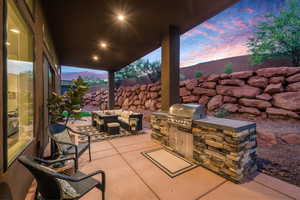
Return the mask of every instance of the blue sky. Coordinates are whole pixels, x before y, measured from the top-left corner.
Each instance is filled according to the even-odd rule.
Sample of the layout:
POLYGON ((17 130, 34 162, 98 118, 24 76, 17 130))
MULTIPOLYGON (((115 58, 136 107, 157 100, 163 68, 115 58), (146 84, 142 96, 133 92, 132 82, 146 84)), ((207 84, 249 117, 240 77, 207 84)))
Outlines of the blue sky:
MULTIPOLYGON (((277 13, 284 7, 286 0, 241 0, 241 1, 192 29, 181 36, 180 66, 185 67, 200 63, 226 58, 250 54, 249 53, 246 44, 249 37, 253 36, 255 29, 255 25, 260 21, 264 20, 264 16, 269 13, 277 13)), ((160 61, 161 54, 161 50, 160 48, 143 57, 145 59, 152 61, 160 61)), ((84 69, 69 67, 63 67, 62 69, 63 73, 78 71, 78 72, 87 71, 95 72, 97 70, 84 69)))

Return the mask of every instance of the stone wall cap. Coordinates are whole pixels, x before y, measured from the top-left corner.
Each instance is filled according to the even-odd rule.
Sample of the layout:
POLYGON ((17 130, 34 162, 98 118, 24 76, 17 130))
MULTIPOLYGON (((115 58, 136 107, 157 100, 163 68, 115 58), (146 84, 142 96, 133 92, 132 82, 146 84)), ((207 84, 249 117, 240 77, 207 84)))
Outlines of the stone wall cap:
POLYGON ((240 132, 251 128, 255 128, 256 127, 256 123, 254 122, 239 120, 230 119, 211 117, 207 117, 202 119, 192 121, 197 125, 202 125, 213 128, 217 128, 227 130, 238 132, 240 132))

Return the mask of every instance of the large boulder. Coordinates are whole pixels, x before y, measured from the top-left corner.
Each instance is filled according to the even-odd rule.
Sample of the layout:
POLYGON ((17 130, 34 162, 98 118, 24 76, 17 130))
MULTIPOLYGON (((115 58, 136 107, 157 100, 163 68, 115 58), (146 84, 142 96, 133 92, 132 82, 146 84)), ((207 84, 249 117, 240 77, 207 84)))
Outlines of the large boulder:
POLYGON ((196 95, 203 95, 210 96, 214 96, 216 95, 216 91, 213 89, 209 89, 197 87, 195 88, 194 89, 192 93, 196 95))
POLYGON ((210 98, 211 97, 205 96, 201 96, 201 97, 198 102, 198 104, 205 105, 209 102, 210 98))
POLYGON ((264 94, 258 95, 255 97, 260 100, 270 101, 272 98, 272 96, 266 93, 262 93, 264 94))
POLYGON ((260 94, 261 90, 258 88, 253 87, 249 86, 238 87, 232 86, 226 86, 218 85, 216 88, 218 94, 226 96, 231 96, 240 98, 243 97, 254 98, 258 95, 260 94))
POLYGON ((228 96, 224 96, 223 98, 223 102, 226 103, 236 103, 237 102, 237 98, 228 96))
POLYGON ((259 115, 262 113, 256 108, 242 106, 241 105, 238 111, 241 113, 246 113, 254 115, 259 115))
POLYGON ((291 83, 298 82, 300 81, 300 73, 296 74, 287 78, 287 80, 286 78, 287 82, 291 83))
POLYGON ((263 130, 258 129, 257 132, 257 141, 259 146, 270 147, 273 145, 277 144, 277 140, 275 134, 269 131, 263 130))
POLYGON ((223 102, 223 96, 221 95, 217 95, 215 96, 209 101, 207 106, 209 111, 215 110, 216 109, 222 106, 223 102))
POLYGON ((264 77, 259 76, 255 76, 250 78, 249 77, 248 84, 255 87, 265 88, 268 84, 268 79, 264 77))
POLYGON ((211 89, 214 89, 216 86, 216 82, 204 82, 202 83, 201 83, 200 87, 211 89))
POLYGON ((260 76, 263 76, 269 78, 269 77, 280 76, 288 76, 296 73, 300 71, 300 67, 298 70, 298 68, 282 67, 275 67, 271 68, 265 68, 259 69, 255 72, 260 76))
POLYGON ((190 80, 185 82, 185 86, 188 90, 192 90, 196 87, 198 86, 198 80, 196 79, 192 79, 194 80, 190 80))
POLYGON ((253 99, 241 98, 239 101, 239 103, 245 106, 258 108, 261 109, 265 109, 272 106, 271 103, 268 102, 268 101, 253 99))
POLYGON ((284 117, 299 118, 299 115, 296 113, 292 111, 281 109, 275 108, 271 107, 273 108, 267 108, 266 112, 268 112, 266 113, 274 117, 284 117))
POLYGON ((222 85, 228 85, 239 86, 243 86, 245 85, 245 81, 238 79, 223 79, 225 80, 221 80, 218 82, 222 85))
POLYGON ((253 71, 242 71, 240 72, 235 72, 230 74, 230 77, 236 79, 245 79, 251 77, 253 75, 253 71))
POLYGON ((232 113, 234 113, 238 111, 239 110, 239 106, 237 104, 227 103, 225 104, 221 107, 228 111, 232 113))
POLYGON ((207 81, 216 81, 220 79, 220 75, 216 74, 212 74, 208 76, 207 81))
POLYGON ((296 83, 289 84, 286 89, 288 92, 295 92, 300 91, 300 82, 296 82, 296 83))
POLYGON ((191 95, 191 91, 190 91, 185 87, 181 88, 180 89, 180 96, 187 96, 191 95))
POLYGON ((289 110, 295 111, 299 111, 300 109, 300 92, 287 92, 283 93, 280 93, 273 95, 273 105, 277 107, 289 110))
POLYGON ((272 94, 279 93, 284 91, 284 89, 282 85, 282 83, 277 83, 279 84, 271 84, 266 87, 264 91, 266 93, 272 94))
POLYGON ((279 137, 288 144, 296 145, 300 145, 300 134, 296 134, 292 133, 294 134, 289 134, 279 137))
POLYGON ((282 83, 284 83, 285 79, 285 77, 281 76, 277 77, 274 77, 270 78, 269 82, 273 84, 282 83))
POLYGON ((192 96, 186 96, 182 97, 183 104, 184 103, 189 103, 198 102, 199 98, 199 96, 194 96, 190 95, 192 96))

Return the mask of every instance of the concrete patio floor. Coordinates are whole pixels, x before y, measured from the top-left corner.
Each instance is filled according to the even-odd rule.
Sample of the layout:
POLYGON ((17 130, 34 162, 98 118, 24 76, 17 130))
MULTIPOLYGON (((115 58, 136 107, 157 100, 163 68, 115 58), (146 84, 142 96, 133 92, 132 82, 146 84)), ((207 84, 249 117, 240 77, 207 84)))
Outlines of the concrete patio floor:
MULTIPOLYGON (((153 199, 176 200, 194 200, 198 199, 205 200, 281 200, 300 199, 300 188, 269 176, 262 174, 258 174, 254 179, 243 184, 235 184, 201 167, 198 167, 172 179, 141 154, 141 152, 160 147, 151 141, 149 133, 141 135, 119 138, 108 141, 98 142, 92 144, 92 162, 88 162, 88 154, 83 155, 80 160, 80 170, 87 173, 100 169, 105 171, 107 175, 107 187, 106 198, 109 200, 148 200, 153 199)), ((100 198, 100 191, 94 189, 81 199, 88 200, 92 200, 100 198)))

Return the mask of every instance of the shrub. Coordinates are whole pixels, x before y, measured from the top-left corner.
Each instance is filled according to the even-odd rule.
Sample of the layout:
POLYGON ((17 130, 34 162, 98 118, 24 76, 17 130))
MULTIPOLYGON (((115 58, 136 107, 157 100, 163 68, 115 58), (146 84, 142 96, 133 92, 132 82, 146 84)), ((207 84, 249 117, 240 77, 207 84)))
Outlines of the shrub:
POLYGON ((224 118, 229 115, 229 113, 225 108, 222 108, 218 109, 219 110, 215 113, 215 117, 220 118, 224 118))
POLYGON ((203 72, 201 71, 199 71, 195 73, 195 77, 198 78, 202 76, 203 74, 203 72))
POLYGON ((229 74, 231 74, 233 71, 233 65, 230 63, 229 63, 225 65, 224 68, 224 73, 229 74))

